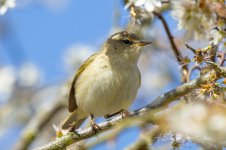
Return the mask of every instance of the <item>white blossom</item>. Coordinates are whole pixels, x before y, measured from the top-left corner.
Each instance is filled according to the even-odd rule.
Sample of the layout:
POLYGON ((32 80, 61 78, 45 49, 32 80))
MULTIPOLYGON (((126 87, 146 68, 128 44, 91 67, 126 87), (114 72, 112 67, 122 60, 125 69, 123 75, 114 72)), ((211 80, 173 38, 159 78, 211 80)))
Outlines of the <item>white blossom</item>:
POLYGON ((0 96, 1 94, 0 99, 0 101, 4 101, 8 99, 14 87, 15 82, 16 80, 16 76, 14 68, 11 66, 4 66, 6 67, 1 67, 0 70, 0 96))
POLYGON ((127 8, 132 4, 133 4, 137 7, 140 7, 144 9, 148 12, 152 12, 156 9, 154 8, 159 8, 163 5, 162 4, 160 0, 130 0, 125 7, 127 8))
POLYGON ((204 121, 203 117, 204 118, 207 117, 208 113, 207 115, 208 112, 205 106, 200 104, 196 104, 194 105, 190 105, 186 106, 183 110, 180 110, 180 114, 176 115, 172 115, 169 119, 170 126, 173 127, 174 125, 174 129, 178 132, 180 133, 182 132, 186 134, 187 135, 196 135, 194 134, 204 135, 205 130, 204 129, 202 125, 202 124, 204 121), (185 125, 189 124, 189 128, 185 125), (197 115, 198 114, 200 115, 197 115))
POLYGON ((215 29, 214 29, 210 31, 209 36, 210 44, 218 45, 222 40, 223 39, 223 35, 221 34, 219 30, 215 29))
POLYGON ((56 134, 56 138, 62 137, 61 136, 66 134, 67 133, 69 132, 67 130, 63 130, 60 126, 60 125, 53 124, 53 128, 56 134))
POLYGON ((180 133, 182 134, 184 138, 189 139, 203 143, 207 143, 210 141, 213 143, 219 143, 219 145, 225 142, 226 138, 226 132, 224 129, 226 125, 225 110, 223 107, 219 107, 218 105, 210 104, 212 105, 194 102, 193 104, 187 104, 181 107, 177 107, 172 111, 166 111, 164 112, 171 115, 166 116, 167 122, 171 131, 176 133, 180 133))
POLYGON ((9 8, 14 8, 16 5, 15 0, 0 0, 0 15, 4 15, 9 8))
POLYGON ((184 29, 188 32, 186 32, 186 37, 190 39, 194 39, 192 38, 198 39, 208 35, 209 31, 213 28, 216 20, 216 17, 211 9, 211 4, 210 4, 207 2, 205 2, 201 7, 198 2, 191 0, 183 0, 177 1, 179 0, 176 0, 172 1, 172 8, 173 8, 172 12, 172 16, 179 21, 178 26, 179 30, 184 29))
POLYGON ((224 136, 226 132, 224 130, 226 126, 226 119, 224 115, 218 114, 210 117, 208 122, 209 124, 209 126, 208 126, 210 130, 212 130, 214 133, 215 131, 218 132, 222 130, 224 134, 224 136))
POLYGON ((153 12, 155 9, 156 8, 160 8, 162 5, 161 1, 157 0, 139 0, 135 1, 134 5, 139 7, 143 7, 145 9, 149 12, 153 12))
POLYGON ((18 81, 20 85, 28 87, 33 86, 37 84, 40 78, 40 73, 38 69, 34 64, 29 63, 26 63, 22 64, 22 65, 19 71, 18 72, 18 81))
POLYGON ((162 6, 162 2, 159 0, 129 0, 125 6, 125 10, 126 9, 130 8, 130 14, 132 17, 133 24, 134 23, 142 24, 143 21, 148 20, 152 20, 154 17, 153 11, 154 11, 162 6))

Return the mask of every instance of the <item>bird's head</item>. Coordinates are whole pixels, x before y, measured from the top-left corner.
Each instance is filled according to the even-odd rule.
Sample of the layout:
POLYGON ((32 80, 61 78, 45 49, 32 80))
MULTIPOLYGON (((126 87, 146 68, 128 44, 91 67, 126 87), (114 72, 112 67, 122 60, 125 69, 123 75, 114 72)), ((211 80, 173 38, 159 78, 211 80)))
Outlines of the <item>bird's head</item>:
POLYGON ((140 55, 141 49, 142 47, 152 43, 149 41, 143 41, 138 38, 135 34, 127 32, 128 31, 123 31, 114 34, 108 38, 106 43, 105 46, 105 50, 106 54, 110 57, 112 56, 121 57, 121 56, 125 58, 134 61, 138 62, 137 61, 140 55))

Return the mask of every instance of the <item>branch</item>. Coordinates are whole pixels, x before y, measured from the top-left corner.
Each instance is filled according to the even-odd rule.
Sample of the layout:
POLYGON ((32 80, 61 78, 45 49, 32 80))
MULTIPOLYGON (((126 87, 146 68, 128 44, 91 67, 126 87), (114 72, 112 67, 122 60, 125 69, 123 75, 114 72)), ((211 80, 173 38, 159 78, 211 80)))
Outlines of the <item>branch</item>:
POLYGON ((184 65, 183 63, 183 59, 182 55, 176 45, 173 39, 174 39, 174 38, 171 33, 167 23, 163 16, 159 13, 155 11, 154 10, 153 14, 158 17, 161 21, 164 27, 166 32, 171 45, 173 51, 176 58, 178 62, 182 67, 182 74, 183 80, 181 81, 186 82, 188 81, 188 69, 187 65, 184 65))
POLYGON ((197 70, 201 72, 202 70, 202 68, 198 65, 196 65, 192 67, 188 73, 189 81, 191 78, 191 74, 192 76, 193 71, 197 70))
POLYGON ((33 141, 36 137, 38 134, 49 121, 52 116, 54 116, 56 112, 57 112, 62 108, 64 108, 63 101, 64 100, 56 101, 51 104, 50 104, 48 108, 42 108, 37 112, 36 116, 33 117, 23 131, 19 140, 15 145, 13 149, 14 150, 23 150, 28 149, 28 148, 33 141))
POLYGON ((186 48, 190 49, 193 53, 194 54, 196 54, 196 49, 195 49, 187 44, 185 44, 186 48))
MULTIPOLYGON (((105 121, 98 124, 98 126, 101 128, 96 131, 96 133, 93 131, 91 127, 79 131, 69 132, 60 138, 56 139, 56 140, 49 143, 34 150, 55 150, 64 149, 68 146, 74 143, 91 137, 96 136, 102 132, 104 132, 110 129, 115 126, 118 122, 122 121, 123 119, 121 115, 118 115, 105 121)), ((169 103, 173 101, 177 100, 181 97, 184 96, 189 93, 193 90, 199 88, 200 85, 208 82, 211 74, 212 73, 216 71, 214 69, 207 74, 203 75, 203 76, 189 82, 185 83, 170 91, 160 96, 155 99, 148 105, 142 108, 136 110, 132 112, 129 116, 130 117, 143 116, 149 111, 154 110, 151 108, 156 108, 169 103)), ((221 78, 226 77, 226 68, 220 67, 219 68, 216 73, 217 75, 217 79, 221 78)))
POLYGON ((217 55, 218 58, 219 56, 220 60, 219 66, 224 66, 225 58, 226 53, 224 52, 219 52, 217 55))
POLYGON ((118 115, 106 121, 98 124, 98 125, 100 128, 101 129, 97 129, 96 134, 91 127, 85 129, 81 131, 69 132, 62 137, 57 139, 56 140, 49 143, 34 150, 59 150, 64 149, 68 146, 74 143, 82 140, 87 139, 94 136, 97 136, 97 133, 103 132, 108 130, 110 129, 117 123, 121 120, 122 120, 122 116, 120 115, 118 115))

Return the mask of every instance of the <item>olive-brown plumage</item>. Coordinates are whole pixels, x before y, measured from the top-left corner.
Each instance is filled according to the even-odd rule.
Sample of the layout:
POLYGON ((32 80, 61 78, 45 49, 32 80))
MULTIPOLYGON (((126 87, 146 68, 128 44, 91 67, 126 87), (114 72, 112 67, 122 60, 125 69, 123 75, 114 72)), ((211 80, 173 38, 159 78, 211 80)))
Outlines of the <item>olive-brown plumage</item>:
POLYGON ((140 50, 142 46, 152 43, 147 41, 141 41, 135 34, 124 31, 115 34, 108 38, 103 48, 98 52, 89 57, 78 70, 71 85, 68 102, 68 109, 71 113, 64 123, 62 128, 67 129, 72 122, 77 123, 76 127, 79 127, 82 122, 90 115, 94 116, 94 117, 110 115, 115 113, 123 109, 127 110, 134 100, 136 96, 141 83, 141 79, 139 70, 137 66, 137 62, 140 55, 140 50))

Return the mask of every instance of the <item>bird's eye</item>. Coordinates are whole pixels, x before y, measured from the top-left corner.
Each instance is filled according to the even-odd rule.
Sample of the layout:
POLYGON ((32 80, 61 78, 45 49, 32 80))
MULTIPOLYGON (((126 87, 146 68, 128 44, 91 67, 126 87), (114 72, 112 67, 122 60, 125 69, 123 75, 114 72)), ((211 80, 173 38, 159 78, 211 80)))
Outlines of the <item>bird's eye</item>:
POLYGON ((130 44, 134 43, 128 40, 122 40, 123 43, 128 45, 132 45, 130 44))

